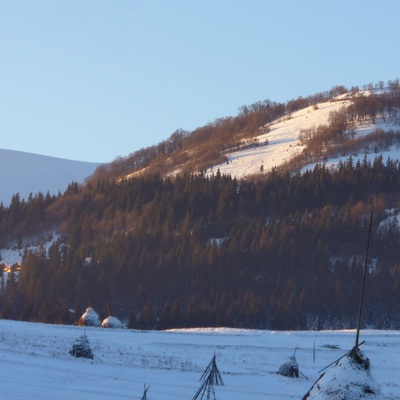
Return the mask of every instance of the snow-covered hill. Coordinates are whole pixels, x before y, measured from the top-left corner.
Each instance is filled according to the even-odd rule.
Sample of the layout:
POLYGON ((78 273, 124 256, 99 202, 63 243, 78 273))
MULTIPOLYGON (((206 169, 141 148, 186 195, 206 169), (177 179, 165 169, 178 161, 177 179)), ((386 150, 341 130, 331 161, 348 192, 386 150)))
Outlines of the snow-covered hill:
MULTIPOLYGON (((140 399, 145 385, 150 387, 146 397, 150 400, 192 399, 201 384, 200 378, 215 353, 217 365, 225 386, 215 386, 215 397, 219 400, 258 400, 301 399, 320 376, 320 371, 342 356, 354 346, 354 331, 284 332, 224 329, 208 329, 156 332, 119 329, 86 328, 75 326, 50 325, 0 320, 0 383, 2 399, 80 399, 85 400, 140 399), (68 353, 76 339, 84 334, 88 339, 95 359, 74 358, 68 353), (301 375, 296 379, 282 376, 276 373, 281 365, 293 354, 296 348, 296 357, 301 375)), ((398 378, 400 331, 361 331, 361 339, 366 342, 360 347, 370 361, 373 381, 382 388, 380 399, 400 399, 400 384, 398 378)))
MULTIPOLYGON (((269 171, 286 163, 304 150, 305 146, 300 143, 299 137, 300 131, 327 124, 331 112, 338 111, 343 107, 347 107, 351 104, 350 95, 341 95, 333 101, 325 102, 296 111, 289 116, 285 116, 268 125, 269 131, 257 137, 258 146, 236 151, 232 151, 225 154, 229 161, 218 165, 208 170, 208 174, 212 174, 219 170, 221 174, 226 174, 241 179, 247 176, 269 171)), ((355 138, 372 132, 379 128, 385 131, 391 129, 400 129, 400 120, 384 120, 378 117, 374 122, 367 120, 355 126, 355 138)), ((382 149, 372 154, 367 154, 367 158, 373 159, 379 155, 383 156, 384 161, 389 157, 393 159, 400 159, 400 151, 397 147, 388 149, 382 149)), ((349 154, 338 158, 324 160, 328 166, 335 166, 340 160, 344 161, 348 159, 349 154)), ((355 161, 364 157, 365 153, 352 154, 355 161)), ((368 95, 368 92, 363 92, 362 95, 368 95)), ((307 167, 313 168, 315 163, 307 167)))
POLYGON ((48 192, 53 195, 64 191, 71 182, 83 183, 85 179, 92 174, 99 164, 86 162, 74 161, 22 152, 9 150, 0 149, 0 201, 6 206, 10 205, 11 197, 18 192, 21 198, 27 199, 30 193, 34 195, 40 192, 45 194, 48 192))

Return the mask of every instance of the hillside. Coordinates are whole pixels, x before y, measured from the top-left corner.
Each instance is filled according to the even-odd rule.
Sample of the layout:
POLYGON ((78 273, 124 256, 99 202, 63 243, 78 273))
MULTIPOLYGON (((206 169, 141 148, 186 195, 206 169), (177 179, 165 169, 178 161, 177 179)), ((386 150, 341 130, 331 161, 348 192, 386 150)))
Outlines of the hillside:
MULTIPOLYGON (((302 153, 308 150, 307 145, 300 138, 302 132, 327 124, 332 114, 340 112, 343 108, 348 109, 353 104, 349 93, 338 97, 328 102, 318 103, 294 112, 275 121, 268 125, 267 133, 258 136, 254 139, 259 143, 257 146, 241 151, 226 152, 227 162, 215 165, 209 172, 219 170, 221 174, 228 174, 239 179, 253 176, 261 173, 265 174, 276 168, 280 168, 285 165, 292 170, 296 170, 296 165, 290 164, 295 158, 299 159, 302 153)), ((355 162, 367 155, 371 162, 377 156, 382 155, 385 163, 389 156, 392 160, 400 159, 400 152, 397 144, 391 148, 383 148, 373 151, 365 148, 361 150, 350 148, 340 157, 330 157, 325 155, 317 161, 333 167, 341 160, 346 161, 351 154, 355 162)), ((355 122, 352 126, 352 140, 355 142, 362 137, 370 135, 377 130, 387 131, 400 128, 400 121, 396 116, 392 118, 385 118, 378 116, 373 120, 369 118, 365 120, 355 122)), ((316 162, 309 164, 305 160, 301 170, 313 168, 316 162)), ((373 95, 372 91, 366 91, 359 94, 363 96, 373 95)))
POLYGON ((51 197, 37 196, 24 203, 14 198, 9 207, 0 208, 0 253, 7 255, 18 252, 24 266, 18 275, 4 275, 0 282, 0 314, 2 318, 72 324, 89 303, 102 311, 109 307, 133 329, 159 329, 201 326, 274 329, 310 329, 317 319, 322 329, 354 328, 370 213, 373 208, 373 223, 368 276, 369 292, 365 306, 364 325, 381 329, 399 329, 400 315, 397 302, 400 288, 400 270, 397 258, 400 233, 398 218, 400 211, 400 161, 397 155, 400 141, 397 116, 400 105, 400 85, 397 81, 386 87, 373 87, 350 92, 339 87, 328 94, 298 99, 284 105, 266 101, 242 108, 238 116, 219 120, 191 133, 178 131, 163 143, 101 167, 84 185, 70 184, 63 195, 51 197), (28 247, 35 238, 37 247, 28 247), (225 174, 231 166, 235 174, 225 174))
POLYGON ((21 199, 27 199, 31 193, 35 195, 41 191, 44 195, 48 192, 52 195, 56 195, 60 192, 64 192, 69 184, 73 182, 83 183, 85 179, 91 175, 100 164, 61 159, 57 158, 10 150, 0 149, 0 167, 1 175, 0 198, 0 203, 6 206, 10 204, 12 196, 18 193, 21 199))
POLYGON ((267 173, 276 168, 288 169, 295 172, 316 162, 325 162, 331 165, 341 160, 345 161, 350 155, 362 158, 366 155, 373 158, 373 153, 398 158, 396 139, 392 143, 391 148, 375 145, 374 133, 398 131, 400 126, 398 114, 400 85, 398 80, 388 82, 387 87, 381 82, 376 85, 367 85, 364 89, 354 88, 350 91, 340 86, 333 88, 329 91, 304 98, 293 99, 285 104, 275 103, 268 100, 241 107, 238 116, 221 118, 191 132, 178 130, 165 141, 153 147, 142 149, 125 158, 117 160, 102 173, 121 178, 131 178, 142 174, 157 173, 167 176, 173 176, 180 173, 202 173, 211 174, 217 171, 239 179, 267 173), (320 143, 324 148, 314 148, 319 139, 328 143, 320 143))
MULTIPOLYGON (((354 345, 354 331, 299 332, 258 331, 223 329, 181 330, 159 332, 135 331, 124 329, 114 330, 71 326, 24 323, 1 320, 0 366, 2 373, 2 399, 39 399, 56 398, 60 400, 75 398, 89 400, 140 399, 143 393, 144 385, 149 386, 148 399, 156 400, 179 399, 192 399, 200 385, 200 378, 214 354, 225 386, 214 386, 216 399, 222 400, 301 399, 319 376, 321 370, 342 356, 354 345), (68 353, 75 340, 85 333, 95 356, 93 360, 71 357, 68 353), (297 380, 276 374, 279 368, 295 350, 301 374, 297 380), (313 345, 317 351, 313 362, 313 345)), ((361 347, 371 362, 372 378, 381 388, 381 400, 394 400, 400 398, 397 364, 399 331, 363 331, 360 336, 367 342, 361 347)))

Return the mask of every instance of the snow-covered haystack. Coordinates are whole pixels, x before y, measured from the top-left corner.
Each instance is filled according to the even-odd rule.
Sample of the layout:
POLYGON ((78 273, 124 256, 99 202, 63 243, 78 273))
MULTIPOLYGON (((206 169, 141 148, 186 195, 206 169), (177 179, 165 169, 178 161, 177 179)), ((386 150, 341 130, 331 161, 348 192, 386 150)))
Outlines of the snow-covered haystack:
POLYGON ((101 326, 104 328, 113 328, 117 329, 122 328, 122 324, 120 320, 118 318, 111 316, 108 317, 102 321, 101 326))
POLYGON ((95 311, 95 310, 90 307, 88 307, 83 315, 80 317, 79 321, 79 325, 84 326, 89 326, 100 327, 101 323, 98 315, 95 311))
POLYGON ((82 336, 78 337, 73 345, 71 350, 68 352, 74 357, 78 358, 82 357, 85 358, 93 359, 93 354, 89 344, 89 341, 86 335, 80 335, 82 336))
POLYGON ((343 400, 376 399, 380 399, 380 388, 378 384, 374 382, 370 372, 370 364, 369 359, 365 357, 358 347, 354 347, 350 352, 340 359, 319 378, 302 400, 343 400))
POLYGON ((299 367, 295 356, 293 353, 293 355, 289 357, 287 361, 281 365, 278 371, 279 374, 287 377, 291 377, 295 378, 299 377, 299 367))

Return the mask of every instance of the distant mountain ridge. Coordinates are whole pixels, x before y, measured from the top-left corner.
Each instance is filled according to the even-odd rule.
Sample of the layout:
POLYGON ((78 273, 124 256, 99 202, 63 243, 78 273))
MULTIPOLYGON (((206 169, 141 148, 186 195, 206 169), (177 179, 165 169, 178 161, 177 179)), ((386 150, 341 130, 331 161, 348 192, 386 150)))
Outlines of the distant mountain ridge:
POLYGON ((11 150, 0 149, 0 201, 5 206, 9 205, 13 195, 19 193, 21 199, 28 199, 30 192, 34 195, 39 192, 46 194, 48 192, 53 195, 64 191, 71 182, 83 183, 96 169, 100 164, 96 163, 76 161, 11 150))

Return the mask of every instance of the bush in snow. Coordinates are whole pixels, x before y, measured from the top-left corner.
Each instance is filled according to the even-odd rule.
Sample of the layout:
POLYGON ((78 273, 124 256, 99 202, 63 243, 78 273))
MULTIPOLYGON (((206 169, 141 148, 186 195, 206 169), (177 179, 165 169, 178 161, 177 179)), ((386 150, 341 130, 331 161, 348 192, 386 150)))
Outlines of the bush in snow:
POLYGON ((86 358, 93 359, 93 354, 89 344, 89 341, 86 335, 81 335, 83 336, 78 337, 73 345, 71 350, 68 352, 73 356, 79 358, 81 357, 86 358))
POLYGON ((119 319, 115 317, 110 316, 108 317, 102 321, 101 326, 104 328, 122 328, 122 324, 120 320, 119 319))
POLYGON ((79 321, 79 325, 84 326, 91 326, 100 327, 101 323, 98 314, 90 307, 88 307, 85 312, 80 318, 79 321))
POLYGON ((358 347, 354 347, 352 350, 339 360, 319 378, 302 400, 339 400, 380 399, 380 389, 379 385, 375 383, 371 376, 369 359, 365 357, 358 347))

